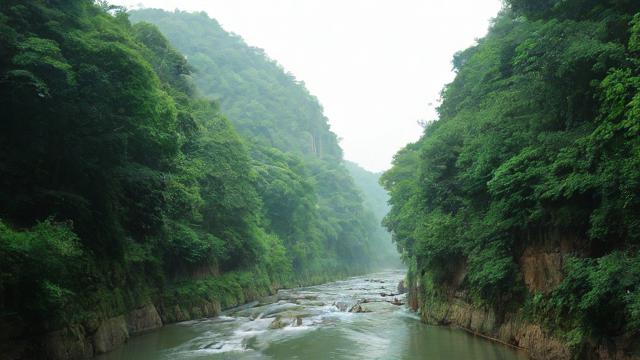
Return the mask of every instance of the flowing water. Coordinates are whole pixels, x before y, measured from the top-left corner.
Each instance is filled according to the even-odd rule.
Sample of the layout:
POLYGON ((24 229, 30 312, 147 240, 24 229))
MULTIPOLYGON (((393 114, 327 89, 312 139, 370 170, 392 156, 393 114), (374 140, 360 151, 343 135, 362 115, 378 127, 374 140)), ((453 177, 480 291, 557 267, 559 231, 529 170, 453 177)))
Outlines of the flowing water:
POLYGON ((202 359, 294 359, 308 360, 319 359, 382 359, 525 360, 525 354, 468 334, 464 331, 422 324, 417 316, 400 303, 405 301, 404 295, 397 295, 397 285, 404 275, 404 271, 387 271, 316 286, 279 291, 277 295, 226 312, 220 317, 168 325, 156 331, 133 338, 123 347, 98 358, 103 360, 202 359))

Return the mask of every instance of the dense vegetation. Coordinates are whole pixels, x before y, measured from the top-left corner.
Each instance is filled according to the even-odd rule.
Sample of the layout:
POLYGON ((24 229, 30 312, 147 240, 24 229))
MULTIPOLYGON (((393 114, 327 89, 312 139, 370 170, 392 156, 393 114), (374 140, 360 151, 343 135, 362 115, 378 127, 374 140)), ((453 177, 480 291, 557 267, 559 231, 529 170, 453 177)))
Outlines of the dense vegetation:
POLYGON ((362 191, 365 207, 372 210, 377 222, 379 225, 377 229, 378 235, 375 246, 376 252, 372 255, 378 263, 385 264, 392 267, 403 267, 398 253, 392 242, 391 235, 382 225, 382 220, 389 211, 389 195, 380 184, 380 179, 381 173, 373 173, 350 161, 344 161, 345 165, 358 188, 362 191))
POLYGON ((204 13, 170 12, 154 9, 145 9, 131 12, 131 21, 144 21, 154 23, 180 51, 186 55, 194 69, 196 84, 203 95, 220 103, 221 109, 247 141, 258 177, 258 191, 263 201, 263 209, 267 228, 283 239, 293 258, 295 271, 302 271, 301 264, 316 269, 341 268, 345 264, 363 264, 378 253, 377 247, 383 246, 385 233, 378 230, 375 217, 362 206, 362 197, 343 164, 342 153, 335 134, 331 132, 322 108, 315 97, 309 94, 304 85, 267 57, 261 49, 249 47, 240 37, 224 31, 217 22, 204 13))
POLYGON ((362 200, 342 162, 341 151, 317 101, 299 83, 263 55, 213 25, 218 38, 208 38, 207 27, 216 23, 199 15, 188 40, 224 51, 216 56, 195 58, 193 66, 169 43, 156 27, 147 23, 131 24, 124 9, 89 0, 65 1, 6 1, 0 3, 0 173, 0 323, 16 320, 30 325, 28 332, 56 329, 67 323, 100 320, 150 302, 169 304, 216 300, 228 307, 282 285, 326 278, 370 268, 377 234, 374 216, 364 208, 362 200), (239 135, 220 110, 220 103, 241 131, 239 135), (197 85, 192 82, 192 69, 199 69, 197 85), (229 82, 237 77, 243 84, 229 82))
POLYGON ((468 299, 478 305, 489 306, 503 314, 523 307, 531 317, 579 347, 588 338, 636 337, 640 329, 640 275, 638 247, 640 238, 640 8, 639 1, 548 0, 510 0, 494 21, 487 36, 472 47, 456 54, 453 63, 457 78, 443 89, 438 120, 426 125, 421 139, 396 154, 393 168, 384 174, 381 181, 390 192, 392 209, 384 221, 426 296, 446 296, 453 287, 465 291, 468 299), (568 240, 573 257, 564 264, 564 281, 550 293, 530 293, 525 286, 517 261, 526 247, 552 239, 555 233, 568 240), (466 268, 464 282, 456 284, 455 274, 466 268))

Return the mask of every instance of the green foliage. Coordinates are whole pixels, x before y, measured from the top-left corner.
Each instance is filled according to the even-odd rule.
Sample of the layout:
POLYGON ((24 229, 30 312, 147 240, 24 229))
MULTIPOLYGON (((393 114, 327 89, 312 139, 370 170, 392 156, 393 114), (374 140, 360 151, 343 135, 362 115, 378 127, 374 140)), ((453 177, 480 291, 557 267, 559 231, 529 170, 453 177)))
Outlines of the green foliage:
POLYGON ((382 225, 382 220, 390 210, 388 203, 389 195, 380 184, 381 173, 373 173, 350 161, 345 161, 345 165, 356 185, 361 191, 365 206, 373 212, 378 226, 376 226, 376 238, 377 242, 372 244, 373 253, 372 255, 376 258, 375 262, 392 266, 400 266, 401 264, 397 251, 393 245, 391 235, 382 225))
POLYGON ((640 3, 628 1, 544 1, 512 0, 496 18, 487 36, 454 57, 455 80, 445 87, 438 120, 427 125, 420 140, 397 153, 392 169, 382 175, 382 183, 391 195, 391 210, 383 221, 409 263, 415 263, 415 272, 432 282, 431 293, 439 293, 453 285, 468 295, 470 301, 504 311, 525 303, 537 319, 565 333, 569 341, 578 346, 589 337, 630 336, 637 333, 638 285, 636 257, 639 230, 640 158, 638 135, 640 120, 638 39, 640 3), (527 246, 553 243, 550 233, 560 233, 576 239, 572 249, 583 257, 569 261, 563 283, 549 296, 525 294, 517 263, 527 246), (465 271, 465 280, 452 284, 453 276, 465 271))
POLYGON ((17 307, 16 311, 36 318, 34 320, 43 320, 37 317, 45 315, 55 317, 68 309, 76 288, 74 282, 86 266, 83 250, 79 243, 79 239, 67 225, 54 223, 49 219, 37 224, 28 231, 16 231, 7 226, 4 222, 0 221, 0 256, 3 260, 0 265, 0 289, 5 297, 4 301, 17 307))
POLYGON ((149 301, 171 305, 216 300, 228 307, 273 291, 275 287, 323 280, 367 269, 372 265, 372 248, 382 237, 342 162, 342 152, 317 100, 302 85, 261 52, 248 46, 202 14, 150 12, 159 21, 165 19, 181 27, 191 20, 179 43, 190 60, 171 45, 175 31, 167 39, 154 25, 140 22, 132 25, 125 10, 102 1, 9 1, 0 2, 0 102, 4 114, 0 127, 0 218, 0 267, 0 316, 18 316, 33 333, 122 314, 149 301))
POLYGON ((518 281, 517 276, 518 272, 516 264, 508 252, 501 248, 502 244, 498 242, 488 244, 484 249, 474 251, 470 257, 469 270, 467 279, 469 287, 472 291, 474 296, 481 301, 492 301, 502 304, 508 304, 506 297, 510 298, 514 296, 518 296, 518 281))
POLYGON ((631 254, 615 251, 600 258, 573 258, 565 265, 566 277, 562 284, 541 302, 538 307, 542 308, 541 312, 554 321, 554 326, 563 330, 570 334, 578 333, 593 336, 618 336, 627 333, 633 334, 640 330, 638 319, 638 295, 640 291, 640 257, 631 254))
POLYGON ((205 302, 210 302, 215 301, 219 302, 222 308, 227 308, 237 306, 261 296, 266 295, 270 293, 270 279, 261 269, 257 268, 252 271, 238 271, 230 272, 218 277, 212 277, 200 280, 191 280, 174 283, 170 288, 165 291, 163 298, 163 302, 169 304, 180 304, 185 307, 198 306, 205 302))
POLYGON ((308 92, 303 83, 297 80, 274 61, 268 58, 262 49, 249 47, 239 36, 225 32, 217 22, 204 13, 168 12, 156 9, 146 9, 131 12, 132 21, 146 21, 157 25, 178 50, 187 55, 196 72, 195 82, 203 94, 220 102, 222 110, 232 121, 240 133, 250 138, 252 142, 277 148, 283 151, 340 160, 342 154, 336 135, 329 131, 327 120, 317 99, 308 92))
MULTIPOLYGON (((376 228, 374 215, 365 209, 363 199, 342 163, 342 153, 335 134, 331 132, 322 108, 316 98, 309 94, 303 83, 298 81, 265 55, 262 50, 250 47, 240 38, 223 30, 218 23, 203 13, 169 12, 153 9, 131 11, 131 19, 140 22, 133 27, 147 27, 144 21, 156 24, 172 43, 187 56, 193 68, 195 83, 202 94, 219 102, 222 110, 245 139, 250 152, 256 177, 256 189, 262 202, 262 215, 266 231, 278 236, 285 245, 295 271, 310 276, 315 272, 340 272, 350 268, 366 268, 372 264, 386 240, 384 232, 376 228)), ((218 213, 230 214, 229 208, 218 213)))

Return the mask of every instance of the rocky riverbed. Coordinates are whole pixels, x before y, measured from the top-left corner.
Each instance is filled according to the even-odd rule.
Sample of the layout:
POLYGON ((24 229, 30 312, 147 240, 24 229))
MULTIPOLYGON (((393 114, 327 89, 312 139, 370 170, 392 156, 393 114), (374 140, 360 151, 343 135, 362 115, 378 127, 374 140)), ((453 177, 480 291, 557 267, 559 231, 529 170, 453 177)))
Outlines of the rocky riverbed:
POLYGON ((226 311, 219 317, 179 323, 166 326, 158 330, 132 339, 124 346, 100 357, 101 360, 202 359, 452 359, 501 360, 526 359, 523 354, 470 335, 462 331, 421 324, 417 316, 405 307, 404 286, 398 286, 404 275, 403 271, 388 271, 317 286, 280 291, 275 295, 226 311))

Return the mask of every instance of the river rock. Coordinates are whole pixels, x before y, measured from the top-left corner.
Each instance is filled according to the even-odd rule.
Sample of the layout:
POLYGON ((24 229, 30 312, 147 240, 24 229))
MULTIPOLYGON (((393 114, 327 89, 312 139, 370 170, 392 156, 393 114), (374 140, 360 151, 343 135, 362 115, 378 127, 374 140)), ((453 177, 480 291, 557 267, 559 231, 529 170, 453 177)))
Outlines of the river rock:
POLYGON ((98 328, 94 336, 94 347, 96 353, 104 353, 110 351, 123 344, 128 340, 129 334, 125 318, 123 315, 105 320, 98 328))
POLYGON ((127 314, 126 319, 127 330, 129 334, 133 335, 159 328, 163 325, 157 310, 153 304, 149 304, 141 308, 134 310, 127 314))
POLYGON ((404 305, 404 302, 403 302, 397 298, 394 298, 393 300, 388 303, 390 303, 394 305, 399 306, 404 305))
POLYGON ((347 303, 343 301, 337 301, 333 304, 339 311, 344 312, 346 312, 349 308, 350 304, 347 303))
POLYGON ((370 312, 372 311, 362 306, 359 304, 355 304, 349 311, 349 312, 354 313, 365 313, 370 312))
POLYGON ((281 329, 287 326, 288 324, 280 319, 281 318, 275 318, 268 328, 272 330, 277 329, 281 329))

